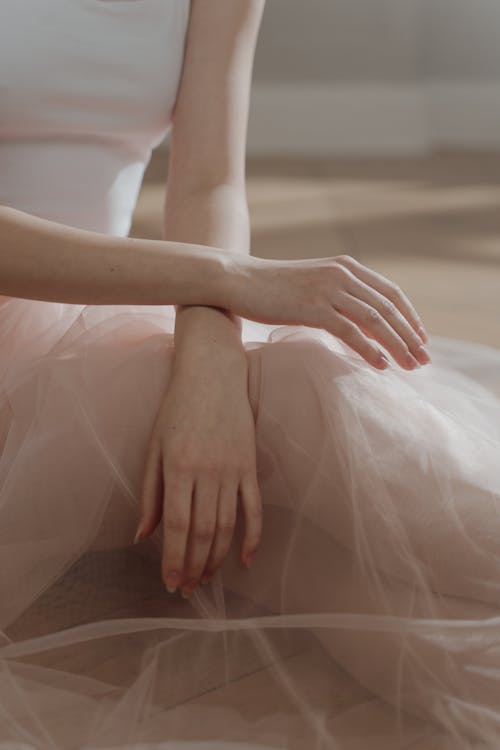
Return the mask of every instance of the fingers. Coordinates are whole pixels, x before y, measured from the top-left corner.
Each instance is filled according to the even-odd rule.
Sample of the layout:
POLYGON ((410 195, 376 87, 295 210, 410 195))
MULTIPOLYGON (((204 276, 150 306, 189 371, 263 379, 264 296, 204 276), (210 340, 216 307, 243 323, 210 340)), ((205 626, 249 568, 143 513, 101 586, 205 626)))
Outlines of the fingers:
POLYGON ((228 553, 233 538, 236 519, 238 492, 239 483, 237 478, 232 479, 228 478, 220 485, 217 514, 216 529, 211 549, 207 558, 201 579, 204 582, 208 581, 222 564, 228 553))
POLYGON ((389 300, 360 282, 355 296, 349 293, 342 293, 338 295, 335 305, 335 309, 355 323, 365 332, 384 346, 391 354, 399 365, 405 369, 411 370, 430 361, 430 358, 424 347, 420 338, 395 306, 389 300))
MULTIPOLYGON (((218 508, 219 486, 220 481, 218 475, 201 475, 195 482, 191 512, 191 523, 181 585, 183 595, 189 596, 197 585, 205 568, 207 559, 215 536, 222 536, 225 545, 226 537, 229 537, 229 546, 231 541, 235 520, 235 512, 229 507, 222 522, 224 527, 221 531, 217 515, 218 508)), ((235 494, 233 490, 232 504, 235 508, 235 494)))
POLYGON ((256 469, 252 473, 244 475, 240 483, 240 490, 242 506, 245 520, 245 532, 242 546, 241 559, 244 564, 249 566, 255 556, 262 533, 262 501, 256 473, 256 469))
POLYGON ((155 441, 151 441, 147 457, 145 471, 143 479, 141 497, 141 517, 134 543, 147 537, 157 526, 162 516, 163 496, 162 459, 160 447, 155 441))
POLYGON ((428 337, 426 333, 422 322, 418 314, 410 301, 398 285, 390 281, 380 274, 362 264, 350 256, 346 255, 341 255, 336 258, 337 261, 346 267, 353 275, 392 302, 402 315, 408 322, 424 343, 428 343, 428 337))
POLYGON ((162 566, 162 577, 169 592, 172 593, 181 582, 190 523, 192 499, 194 484, 192 477, 186 472, 174 471, 172 472, 164 472, 164 479, 165 493, 163 511, 163 522, 164 540, 162 566))
MULTIPOLYGON (((236 521, 238 486, 238 480, 226 479, 220 489, 215 536, 205 566, 201 580, 208 581, 222 564, 228 554, 233 538, 236 521)), ((262 501, 256 475, 244 475, 239 484, 239 491, 245 519, 245 531, 242 546, 241 559, 244 564, 250 564, 255 557, 262 533, 262 501)))
POLYGON ((245 531, 242 549, 242 563, 249 564, 255 555, 262 534, 262 502, 256 476, 252 478, 245 475, 239 482, 237 478, 225 478, 222 484, 216 475, 204 475, 195 481, 187 474, 178 473, 170 477, 164 476, 165 498, 163 512, 164 546, 162 564, 162 577, 169 592, 173 593, 179 585, 184 596, 189 596, 201 580, 209 580, 222 564, 228 553, 232 542, 236 522, 238 487, 240 491, 245 520, 245 531))
POLYGON ((370 364, 376 368, 382 370, 389 366, 389 361, 381 349, 362 332, 358 326, 335 309, 333 309, 330 318, 329 330, 351 348, 358 353, 370 364))

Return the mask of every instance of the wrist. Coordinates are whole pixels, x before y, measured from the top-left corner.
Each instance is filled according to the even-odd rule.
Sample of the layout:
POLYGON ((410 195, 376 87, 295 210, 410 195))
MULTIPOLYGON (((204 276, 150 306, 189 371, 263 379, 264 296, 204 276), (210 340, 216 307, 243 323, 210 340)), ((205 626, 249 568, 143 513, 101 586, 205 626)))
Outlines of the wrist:
POLYGON ((196 379, 210 372, 210 378, 218 380, 228 378, 229 380, 240 379, 245 382, 248 375, 248 360, 243 344, 239 347, 225 345, 214 348, 199 342, 189 342, 189 345, 174 349, 173 374, 182 373, 183 378, 186 374, 192 374, 196 379))
POLYGON ((241 310, 245 308, 244 302, 248 295, 249 289, 260 283, 260 279, 265 268, 269 265, 270 261, 266 259, 246 254, 245 255, 239 254, 228 258, 226 264, 226 282, 224 290, 224 307, 235 315, 239 315, 241 310))
POLYGON ((227 366, 240 364, 246 367, 246 357, 244 348, 241 338, 241 320, 227 310, 214 307, 192 305, 176 307, 176 318, 174 336, 175 357, 178 363, 188 362, 192 364, 214 360, 227 366))

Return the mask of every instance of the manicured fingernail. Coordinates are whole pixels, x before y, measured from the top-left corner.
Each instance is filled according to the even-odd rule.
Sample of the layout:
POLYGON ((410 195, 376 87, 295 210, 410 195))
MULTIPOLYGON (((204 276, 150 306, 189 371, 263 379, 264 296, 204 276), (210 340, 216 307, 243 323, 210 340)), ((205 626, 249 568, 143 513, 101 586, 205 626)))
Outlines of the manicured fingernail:
POLYGON ((245 564, 248 569, 252 564, 254 562, 255 556, 256 555, 250 554, 246 557, 245 564))
POLYGON ((182 587, 181 592, 181 594, 183 598, 187 598, 191 597, 192 594, 196 587, 198 583, 198 579, 192 579, 188 581, 186 585, 182 587))
POLYGON ((384 369, 385 369, 390 366, 390 362, 384 354, 380 354, 378 361, 378 365, 384 369))
POLYGON ((417 350, 419 360, 422 364, 426 364, 430 362, 431 360, 430 356, 428 352, 424 346, 420 345, 417 350))
POLYGON ((133 542, 133 544, 137 544, 140 540, 140 536, 142 532, 142 525, 139 525, 135 536, 133 542))
POLYGON ((178 585, 180 578, 179 574, 175 572, 170 572, 167 577, 166 582, 166 588, 170 593, 174 593, 178 585))
POLYGON ((421 366, 420 364, 413 356, 410 352, 408 352, 405 358, 406 363, 413 369, 418 368, 421 366))

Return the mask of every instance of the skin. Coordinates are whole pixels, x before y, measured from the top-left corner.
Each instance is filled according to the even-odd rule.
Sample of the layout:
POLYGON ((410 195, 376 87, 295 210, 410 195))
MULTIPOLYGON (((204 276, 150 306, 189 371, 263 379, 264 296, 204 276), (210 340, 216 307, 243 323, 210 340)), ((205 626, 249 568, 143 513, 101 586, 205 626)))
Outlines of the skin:
POLYGON ((97 305, 101 304, 160 305, 191 301, 197 304, 221 304, 227 297, 233 283, 240 272, 229 254, 216 248, 171 242, 118 237, 72 227, 29 214, 9 206, 0 207, 0 303, 9 297, 76 304, 97 305))
MULTIPOLYGON (((258 280, 260 310, 256 313, 254 285, 234 284, 227 309, 195 305, 177 305, 173 372, 151 436, 141 498, 142 516, 136 540, 148 537, 161 521, 165 540, 161 573, 169 592, 179 587, 187 597, 201 580, 208 580, 221 566, 231 544, 239 499, 245 518, 245 532, 240 553, 242 563, 248 563, 256 553, 262 531, 262 505, 256 473, 255 428, 247 390, 248 369, 238 314, 265 322, 287 322, 327 328, 380 370, 390 364, 376 341, 383 345, 403 369, 413 369, 431 359, 422 344, 428 341, 420 319, 407 297, 396 285, 345 254, 334 258, 269 263, 255 269, 253 280, 258 280)), ((166 240, 225 248, 241 258, 250 254, 250 229, 245 187, 245 145, 252 66, 264 0, 192 0, 182 76, 173 117, 171 152, 164 211, 163 233, 166 240)))

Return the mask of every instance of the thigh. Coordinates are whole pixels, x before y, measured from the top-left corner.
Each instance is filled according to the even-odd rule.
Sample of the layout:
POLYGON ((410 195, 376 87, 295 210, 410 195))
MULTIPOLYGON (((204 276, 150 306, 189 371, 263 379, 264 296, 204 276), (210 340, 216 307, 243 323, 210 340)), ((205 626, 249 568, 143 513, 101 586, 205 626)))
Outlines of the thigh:
POLYGON ((255 414, 259 481, 264 502, 283 508, 328 530, 330 536, 350 551, 358 570, 376 587, 380 585, 379 575, 384 574, 424 592, 431 590, 493 604, 500 603, 500 546, 498 539, 500 500, 500 477, 497 471, 498 457, 493 440, 478 439, 478 430, 461 428, 437 404, 425 399, 430 383, 411 379, 411 374, 379 373, 355 356, 346 354, 305 333, 302 337, 268 343, 249 352, 250 369, 249 388, 255 414))

